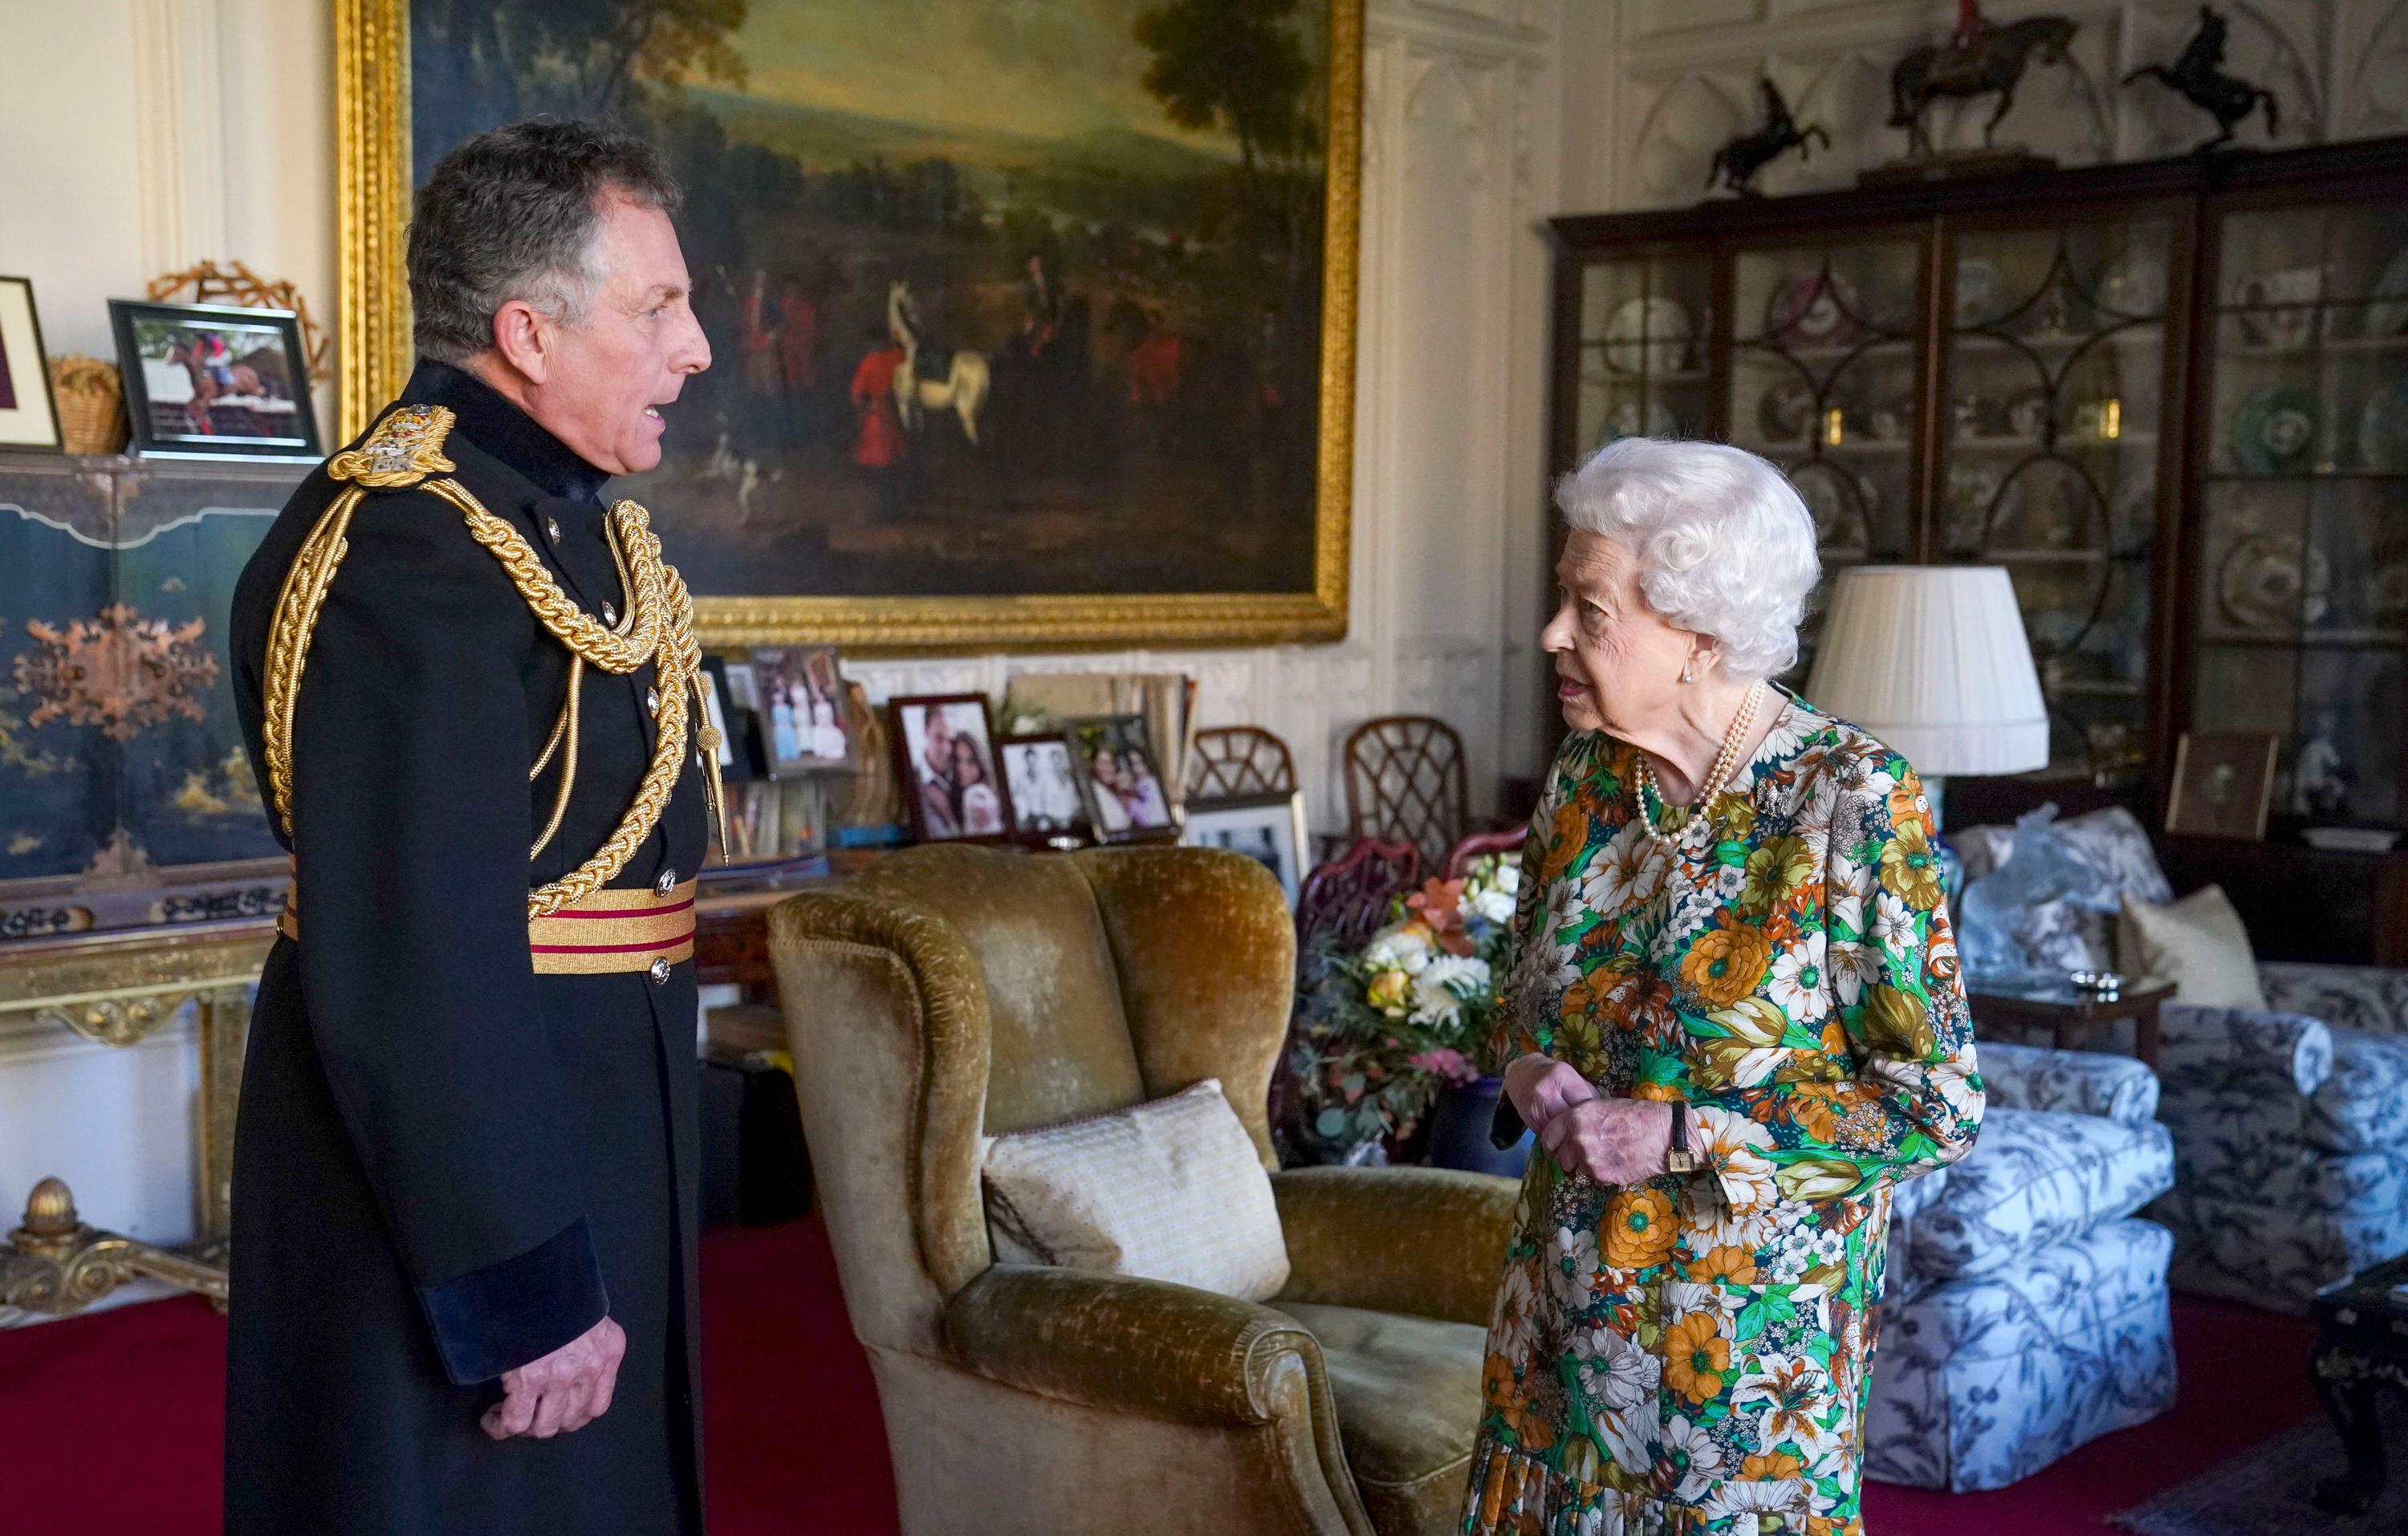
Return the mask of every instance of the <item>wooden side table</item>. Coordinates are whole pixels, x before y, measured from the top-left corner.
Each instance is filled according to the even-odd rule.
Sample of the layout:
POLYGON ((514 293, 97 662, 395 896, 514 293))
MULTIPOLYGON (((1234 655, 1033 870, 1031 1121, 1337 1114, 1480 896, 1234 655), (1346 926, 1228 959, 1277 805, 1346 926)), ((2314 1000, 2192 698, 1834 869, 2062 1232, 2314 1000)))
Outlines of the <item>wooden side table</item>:
POLYGON ((2408 1284, 2408 1256, 2381 1264, 2312 1300, 2311 1313, 2320 1331, 2310 1359, 2316 1395, 2335 1426, 2349 1461, 2343 1475, 2321 1482, 2311 1496, 2317 1507, 2334 1514, 2358 1515, 2373 1507, 2386 1483, 2386 1453, 2378 1418, 2377 1389, 2386 1385, 2408 1395, 2408 1305, 2394 1296, 2392 1288, 2408 1284))
POLYGON ((1971 990, 1968 996, 1977 1028, 1994 1023, 2020 1029, 2046 1031, 2057 1049, 2075 1049, 2085 1038, 2122 1018, 2134 1022, 2134 1055, 2154 1070, 2157 1066, 2161 1005, 2173 998, 2176 988, 2172 982, 2146 981, 2127 986, 2114 998, 2102 998, 2065 983, 2029 989, 1971 990))

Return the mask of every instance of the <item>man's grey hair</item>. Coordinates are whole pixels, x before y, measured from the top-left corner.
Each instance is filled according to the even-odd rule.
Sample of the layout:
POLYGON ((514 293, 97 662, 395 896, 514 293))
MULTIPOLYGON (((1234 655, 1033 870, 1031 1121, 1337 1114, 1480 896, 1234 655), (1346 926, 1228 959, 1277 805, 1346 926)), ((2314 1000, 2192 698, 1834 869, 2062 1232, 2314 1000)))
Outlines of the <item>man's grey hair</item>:
POLYGON ((494 347, 493 317, 505 302, 523 299, 560 323, 582 325, 603 276, 597 247, 603 197, 613 195, 674 215, 683 195, 655 148, 633 135, 591 122, 538 120, 491 129, 463 141, 443 157, 416 194, 406 254, 417 352, 456 366, 494 347))
POLYGON ((1650 608, 1672 624, 1716 640, 1726 674, 1743 681, 1773 677, 1795 666, 1805 603, 1819 576, 1816 530, 1804 501, 1777 466, 1743 450, 1718 443, 1625 438, 1607 444, 1557 483, 1555 499, 1570 526, 1624 543, 1638 563, 1640 591, 1650 608))

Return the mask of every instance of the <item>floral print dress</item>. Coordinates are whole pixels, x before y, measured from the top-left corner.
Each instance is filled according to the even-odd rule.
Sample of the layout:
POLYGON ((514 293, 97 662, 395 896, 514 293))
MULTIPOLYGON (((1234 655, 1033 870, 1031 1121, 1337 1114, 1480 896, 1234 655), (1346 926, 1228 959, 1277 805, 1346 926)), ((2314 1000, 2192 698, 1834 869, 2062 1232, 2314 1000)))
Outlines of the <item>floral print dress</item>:
POLYGON ((1774 1531, 1859 1536, 1859 1462, 1892 1183, 1960 1157, 1973 1141, 1984 1103, 1927 801, 1908 763, 1861 731, 1791 699, 1734 785, 1694 816, 1670 811, 1663 846, 1641 821, 1632 747, 1598 732, 1574 734, 1559 755, 1526 846, 1512 963, 1488 1053, 1492 1070, 1530 1051, 1567 1061, 1608 1095, 1687 1101, 1700 1172, 1614 1187, 1564 1172, 1542 1153, 1531 1156, 1487 1340, 1482 1420, 1463 1529, 1471 1536, 1684 1536, 1774 1531))

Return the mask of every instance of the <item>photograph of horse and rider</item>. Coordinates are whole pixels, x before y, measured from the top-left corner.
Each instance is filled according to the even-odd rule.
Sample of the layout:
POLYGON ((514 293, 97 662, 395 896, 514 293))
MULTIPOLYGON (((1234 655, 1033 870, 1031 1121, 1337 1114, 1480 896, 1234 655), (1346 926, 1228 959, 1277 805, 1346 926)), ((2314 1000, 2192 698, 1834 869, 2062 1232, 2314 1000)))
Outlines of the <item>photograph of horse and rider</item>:
POLYGON ((143 373, 142 397, 147 405, 150 438, 162 442, 220 438, 287 441, 298 438, 298 402, 290 373, 283 331, 274 325, 213 321, 204 323, 138 315, 130 322, 143 373))
POLYGON ((409 0, 413 159, 420 176, 466 134, 538 112, 614 119, 661 145, 687 193, 679 230, 713 362, 671 409, 663 466, 617 488, 648 506, 695 590, 734 596, 1311 591, 1313 581, 1329 7, 1325 0, 1061 0, 1024 7, 973 0, 409 0))

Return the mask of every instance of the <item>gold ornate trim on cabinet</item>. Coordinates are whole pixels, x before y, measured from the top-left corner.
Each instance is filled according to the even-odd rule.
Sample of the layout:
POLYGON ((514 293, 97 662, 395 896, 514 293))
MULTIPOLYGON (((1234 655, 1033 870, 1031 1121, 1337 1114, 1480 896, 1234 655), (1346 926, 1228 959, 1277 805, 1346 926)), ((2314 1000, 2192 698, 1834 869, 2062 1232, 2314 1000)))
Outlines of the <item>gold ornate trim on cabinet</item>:
MULTIPOLYGON (((1342 640, 1348 626, 1358 290, 1364 0, 1328 0, 1330 73, 1313 583, 1311 592, 943 597, 695 596, 696 633, 706 647, 822 640, 865 649, 1054 648, 1157 644, 1260 644, 1342 640)), ((339 421, 346 440, 364 431, 373 412, 398 394, 413 361, 404 252, 411 184, 408 0, 336 0, 340 240, 339 421)))
POLYGON ((223 1247, 229 1232, 231 1163, 251 996, 276 932, 271 922, 254 919, 28 940, 0 949, 0 1027, 29 1023, 62 1027, 113 1049, 136 1045, 168 1023, 188 1001, 196 1004, 200 1083, 195 1174, 198 1240, 183 1249, 158 1248, 82 1223, 64 1183, 45 1179, 29 1198, 24 1220, 0 1250, 0 1305, 50 1313, 77 1311, 131 1279, 150 1276, 224 1301, 228 1294, 223 1247))

